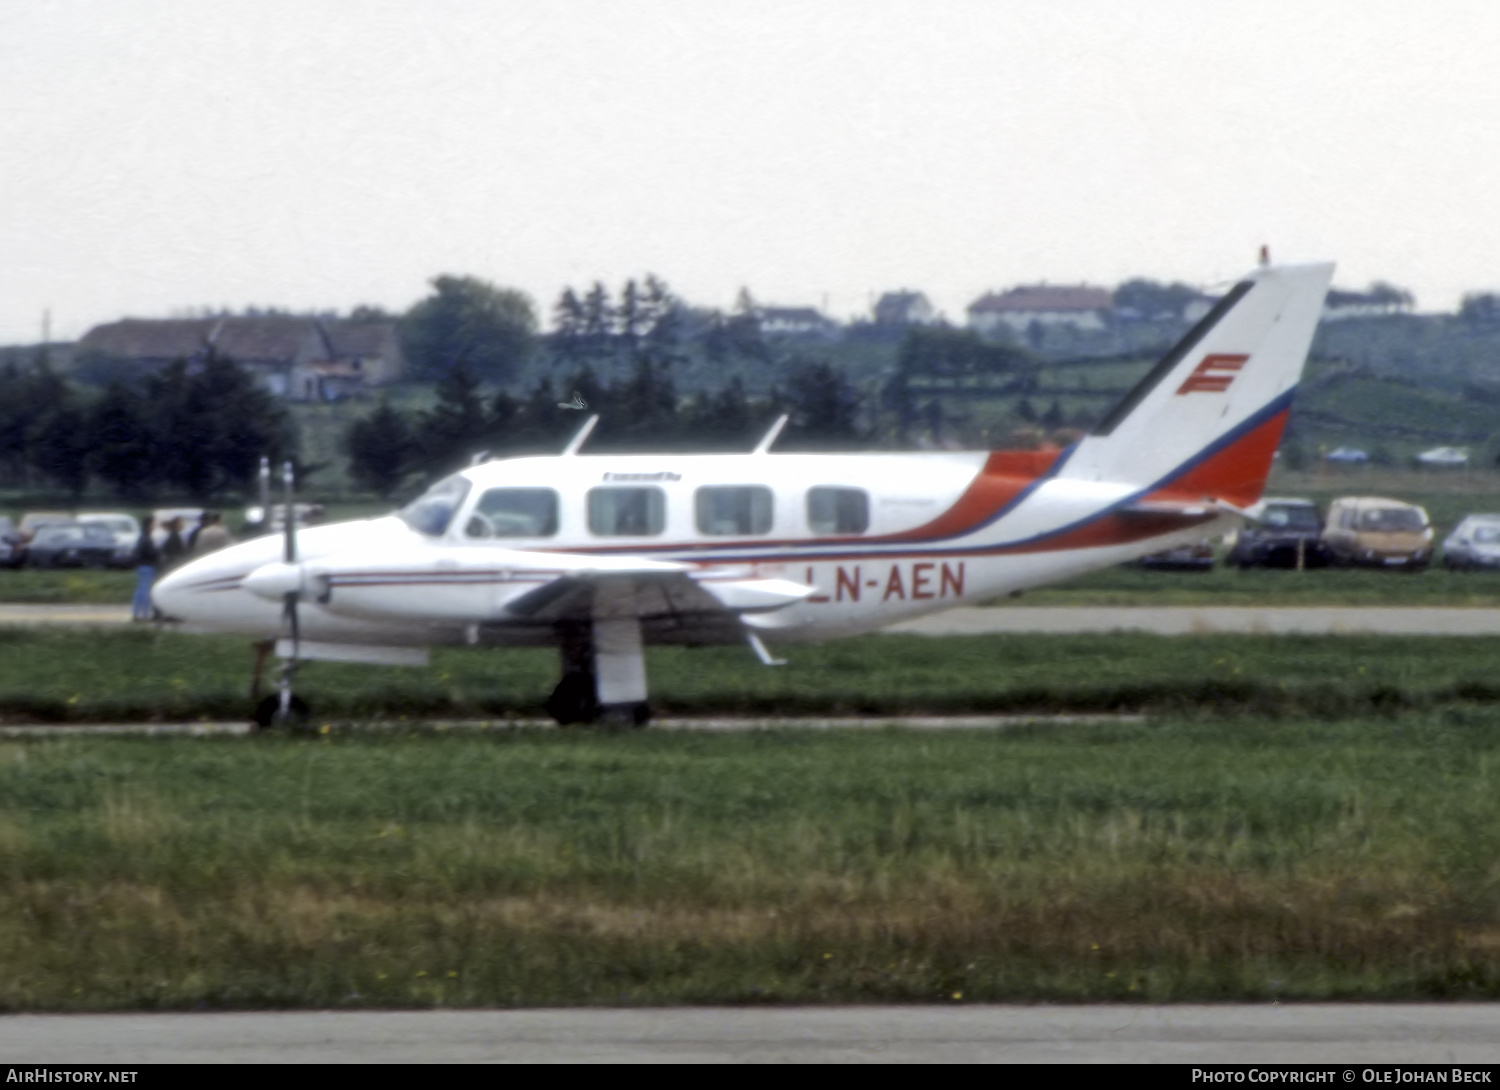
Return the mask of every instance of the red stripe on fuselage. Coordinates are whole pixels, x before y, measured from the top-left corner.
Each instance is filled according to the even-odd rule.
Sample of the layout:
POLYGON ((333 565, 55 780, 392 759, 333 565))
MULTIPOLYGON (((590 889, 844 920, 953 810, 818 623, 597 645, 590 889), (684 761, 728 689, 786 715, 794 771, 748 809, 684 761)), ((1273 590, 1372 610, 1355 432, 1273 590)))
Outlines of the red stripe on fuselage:
POLYGON ((882 537, 877 540, 892 542, 940 538, 965 534, 987 521, 1046 473, 1062 452, 1052 449, 1033 451, 999 451, 990 453, 983 468, 952 507, 936 518, 914 529, 882 537))
POLYGON ((1212 521, 1219 516, 1216 511, 1193 514, 1162 513, 1112 513, 1091 520, 1068 531, 1013 545, 976 551, 1001 555, 1065 551, 1123 545, 1190 528, 1212 521))
POLYGON ((1290 410, 1283 410, 1218 451, 1192 466, 1179 476, 1148 495, 1146 500, 1201 502, 1205 497, 1222 500, 1240 507, 1248 507, 1259 501, 1290 410))

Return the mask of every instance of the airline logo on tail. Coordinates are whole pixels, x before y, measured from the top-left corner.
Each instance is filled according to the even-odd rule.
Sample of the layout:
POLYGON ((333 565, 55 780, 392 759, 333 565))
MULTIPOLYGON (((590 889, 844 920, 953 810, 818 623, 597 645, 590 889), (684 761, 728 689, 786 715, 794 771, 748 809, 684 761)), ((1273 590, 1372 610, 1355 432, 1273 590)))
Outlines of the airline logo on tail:
POLYGON ((1175 392, 1179 396, 1198 392, 1221 393, 1227 390, 1240 370, 1249 359, 1247 354, 1211 354, 1206 356, 1175 392))

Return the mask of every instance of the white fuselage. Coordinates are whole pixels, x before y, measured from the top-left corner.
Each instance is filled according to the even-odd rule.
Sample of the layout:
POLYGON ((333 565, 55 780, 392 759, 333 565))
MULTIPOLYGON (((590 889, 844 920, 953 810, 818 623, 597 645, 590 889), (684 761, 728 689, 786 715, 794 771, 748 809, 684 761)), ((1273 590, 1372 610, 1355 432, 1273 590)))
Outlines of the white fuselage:
POLYGON ((911 616, 991 599, 1123 561, 1225 528, 1222 512, 1157 525, 1123 520, 1119 510, 1143 491, 1137 486, 1072 478, 1004 473, 986 453, 565 455, 488 462, 456 474, 397 516, 304 529, 296 535, 297 566, 279 575, 284 539, 274 534, 210 554, 170 574, 155 590, 159 609, 196 627, 274 638, 284 626, 277 579, 292 579, 300 592, 299 629, 304 640, 413 646, 462 641, 480 625, 505 625, 508 604, 564 575, 661 563, 688 570, 705 583, 779 579, 805 588, 798 598, 742 614, 743 623, 776 639, 819 640, 872 630, 911 616))

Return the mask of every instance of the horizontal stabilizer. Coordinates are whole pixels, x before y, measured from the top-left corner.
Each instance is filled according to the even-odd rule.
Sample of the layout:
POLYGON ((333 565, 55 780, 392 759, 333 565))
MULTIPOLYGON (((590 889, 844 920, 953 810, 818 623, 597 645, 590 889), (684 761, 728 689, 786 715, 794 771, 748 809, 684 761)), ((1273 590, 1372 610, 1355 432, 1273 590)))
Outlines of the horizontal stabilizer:
POLYGON ((1233 504, 1218 500, 1193 502, 1162 499, 1144 499, 1127 504, 1118 509, 1119 514, 1126 516, 1139 516, 1164 517, 1179 516, 1186 520, 1200 520, 1207 516, 1230 514, 1246 518, 1250 517, 1245 509, 1233 504))

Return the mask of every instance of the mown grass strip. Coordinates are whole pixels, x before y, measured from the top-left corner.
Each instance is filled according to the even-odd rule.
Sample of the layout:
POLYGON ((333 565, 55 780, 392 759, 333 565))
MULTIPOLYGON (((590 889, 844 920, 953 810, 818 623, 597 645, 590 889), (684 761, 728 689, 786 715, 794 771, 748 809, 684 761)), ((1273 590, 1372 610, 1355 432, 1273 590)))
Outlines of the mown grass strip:
MULTIPOLYGON (((744 648, 653 648, 647 655, 653 703, 661 714, 764 716, 1146 711, 1336 717, 1428 708, 1454 702, 1490 704, 1500 700, 1495 639, 1473 637, 1104 635, 1003 635, 943 638, 878 635, 821 646, 786 648, 790 666, 765 669, 744 648)), ((252 656, 248 641, 129 628, 114 631, 0 630, 0 722, 146 721, 245 718, 252 656)), ((556 680, 557 658, 547 649, 440 649, 428 670, 396 670, 317 663, 305 667, 298 684, 322 722, 369 718, 543 716, 542 702, 556 680)))
POLYGON ((1500 835, 1500 713, 1486 709, 1397 716, 1381 721, 1170 720, 1136 724, 933 734, 874 732, 595 735, 547 731, 194 739, 68 739, 0 743, 0 1010, 776 1002, 1459 998, 1500 995, 1500 873, 1492 849, 1500 835))

